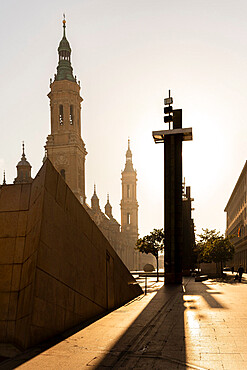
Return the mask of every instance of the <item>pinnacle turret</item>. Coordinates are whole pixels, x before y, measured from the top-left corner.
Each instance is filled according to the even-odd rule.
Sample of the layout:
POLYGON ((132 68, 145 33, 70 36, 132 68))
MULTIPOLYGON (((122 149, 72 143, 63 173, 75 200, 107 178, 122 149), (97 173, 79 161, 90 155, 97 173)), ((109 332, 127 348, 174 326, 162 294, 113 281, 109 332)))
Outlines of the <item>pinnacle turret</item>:
POLYGON ((112 218, 112 207, 109 201, 109 194, 107 194, 107 202, 105 206, 105 214, 110 218, 112 218))
POLYGON ((96 193, 96 186, 94 183, 94 193, 91 199, 91 208, 94 210, 96 210, 100 208, 99 205, 99 199, 96 193))

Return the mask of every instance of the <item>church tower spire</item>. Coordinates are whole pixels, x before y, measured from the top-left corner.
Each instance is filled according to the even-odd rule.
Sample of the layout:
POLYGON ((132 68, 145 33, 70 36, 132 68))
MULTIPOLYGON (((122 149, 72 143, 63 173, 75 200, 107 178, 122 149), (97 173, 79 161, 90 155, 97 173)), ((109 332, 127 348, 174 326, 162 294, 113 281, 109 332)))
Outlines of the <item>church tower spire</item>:
POLYGON ((50 83, 50 91, 48 95, 50 101, 51 123, 51 133, 47 138, 45 149, 48 157, 74 193, 80 201, 84 204, 86 199, 85 192, 85 158, 87 154, 84 143, 81 137, 81 103, 83 100, 80 95, 80 86, 73 75, 73 69, 71 65, 71 50, 70 45, 66 37, 66 21, 64 15, 63 24, 63 37, 59 44, 58 51, 59 59, 57 69, 57 73, 54 78, 54 81, 50 83))
POLYGON ((75 82, 75 79, 73 75, 73 69, 71 65, 71 50, 70 45, 66 37, 66 23, 65 16, 64 14, 63 25, 63 36, 62 40, 61 40, 58 48, 59 60, 57 68, 57 75, 55 75, 55 80, 59 81, 62 80, 68 80, 74 82, 75 82))
POLYGON ((122 189, 121 212, 121 228, 122 232, 125 232, 135 239, 137 239, 138 235, 138 207, 136 190, 137 186, 137 177, 136 170, 134 170, 132 160, 132 153, 130 147, 130 141, 128 138, 128 148, 126 154, 126 161, 124 171, 122 171, 122 189))

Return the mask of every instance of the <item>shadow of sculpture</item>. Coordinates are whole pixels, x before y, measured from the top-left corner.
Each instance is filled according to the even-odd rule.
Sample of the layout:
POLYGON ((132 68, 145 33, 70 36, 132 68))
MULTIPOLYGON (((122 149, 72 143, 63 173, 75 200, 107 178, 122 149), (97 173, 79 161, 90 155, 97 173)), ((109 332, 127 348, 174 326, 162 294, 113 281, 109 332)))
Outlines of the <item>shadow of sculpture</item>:
POLYGON ((121 367, 130 368, 140 368, 146 366, 147 359, 153 368, 170 368, 174 364, 182 366, 186 364, 186 359, 184 327, 184 309, 183 294, 181 286, 163 286, 146 307, 104 358, 98 359, 95 357, 93 362, 87 365, 94 366, 98 369, 106 367, 115 368, 121 367))
MULTIPOLYGON (((193 325, 197 325, 195 320, 204 318, 205 313, 200 311, 200 305, 197 304, 199 297, 204 299, 207 303, 209 309, 226 309, 227 307, 222 305, 216 298, 222 293, 217 290, 217 283, 216 285, 210 281, 193 283, 192 278, 187 278, 182 286, 180 285, 162 286, 157 292, 153 298, 135 320, 118 340, 107 352, 97 351, 86 365, 99 369, 107 367, 116 369, 120 367, 131 368, 139 368, 143 367, 147 368, 147 360, 149 368, 160 368, 164 369, 181 368, 195 368, 193 364, 189 363, 186 352, 186 342, 190 334, 188 330, 190 323, 188 320, 191 316, 195 318, 193 325)), ((31 359, 51 347, 80 331, 93 322, 93 321, 79 325, 72 330, 66 332, 56 337, 52 340, 39 345, 9 361, 5 361, 0 368, 5 370, 15 368, 31 359)), ((134 299, 133 301, 143 300, 143 295, 134 299)), ((132 305, 129 301, 125 306, 132 305)), ((155 287, 151 294, 155 293, 155 287)))

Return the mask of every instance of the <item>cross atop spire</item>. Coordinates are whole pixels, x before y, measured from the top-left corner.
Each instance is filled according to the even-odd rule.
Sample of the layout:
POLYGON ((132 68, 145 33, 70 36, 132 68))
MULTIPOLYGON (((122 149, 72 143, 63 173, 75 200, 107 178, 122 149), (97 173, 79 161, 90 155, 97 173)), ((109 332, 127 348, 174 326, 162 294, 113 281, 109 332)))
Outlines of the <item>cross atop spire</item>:
POLYGON ((21 159, 24 160, 26 160, 25 152, 25 148, 24 141, 22 143, 22 155, 21 159))
POLYGON ((64 31, 64 37, 66 37, 65 33, 66 25, 65 13, 63 13, 63 22, 62 20, 64 31))

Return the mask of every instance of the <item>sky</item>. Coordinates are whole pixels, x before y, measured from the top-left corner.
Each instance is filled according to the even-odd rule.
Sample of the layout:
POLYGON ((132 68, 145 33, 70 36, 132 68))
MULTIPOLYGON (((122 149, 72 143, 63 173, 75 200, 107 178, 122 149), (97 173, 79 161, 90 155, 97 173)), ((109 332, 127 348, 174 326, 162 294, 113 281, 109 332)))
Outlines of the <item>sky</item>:
POLYGON ((152 131, 168 128, 163 119, 163 103, 170 89, 174 101, 173 109, 183 109, 183 127, 193 127, 193 141, 183 143, 183 175, 187 186, 191 186, 194 208, 193 215, 197 234, 202 228, 217 229, 223 234, 226 226, 224 209, 246 160, 247 146, 246 104, 247 68, 247 2, 238 0, 172 0, 56 0, 50 1, 10 0, 1 2, 0 24, 1 42, 0 75, 0 183, 5 169, 7 183, 12 183, 16 175, 16 165, 21 156, 21 144, 24 139, 27 158, 32 166, 32 176, 35 176, 42 164, 46 137, 50 133, 49 82, 55 73, 58 60, 57 48, 62 36, 62 14, 66 14, 68 39, 72 49, 72 64, 74 73, 81 82, 82 110, 82 137, 88 153, 86 160, 86 194, 89 205, 95 183, 102 211, 109 194, 114 216, 120 223, 121 173, 124 167, 129 136, 134 166, 138 173, 137 195, 139 206, 139 236, 147 234, 154 228, 163 228, 164 200, 164 170, 163 145, 153 143, 152 131))

